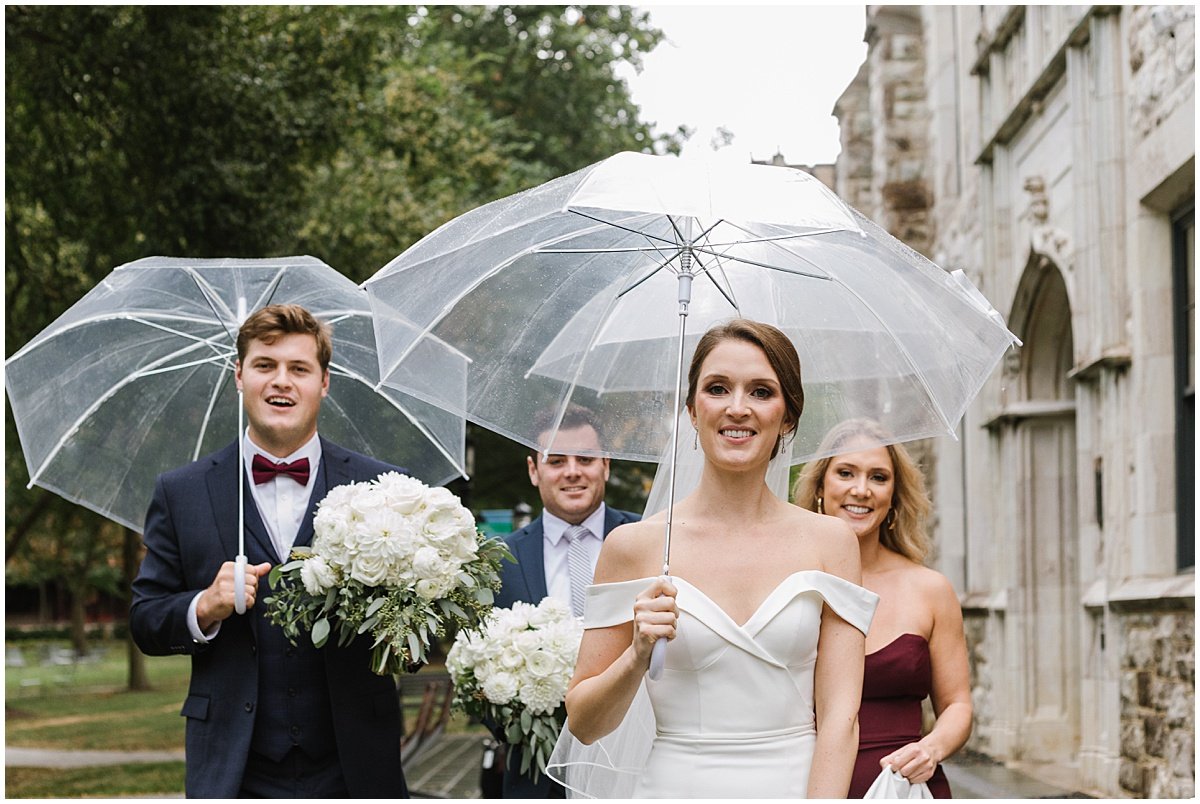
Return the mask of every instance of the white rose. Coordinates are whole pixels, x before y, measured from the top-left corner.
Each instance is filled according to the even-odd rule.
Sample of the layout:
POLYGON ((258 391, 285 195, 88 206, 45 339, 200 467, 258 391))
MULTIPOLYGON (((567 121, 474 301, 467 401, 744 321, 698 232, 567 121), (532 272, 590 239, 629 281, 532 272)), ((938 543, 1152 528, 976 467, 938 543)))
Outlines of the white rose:
POLYGON ((350 501, 350 509, 356 517, 365 517, 387 505, 387 499, 381 490, 376 486, 364 483, 361 488, 354 494, 350 501))
POLYGON ((370 586, 378 586, 386 580, 389 568, 387 560, 380 554, 370 553, 361 553, 352 559, 350 566, 350 576, 361 583, 370 586))
POLYGON ((422 547, 416 551, 412 561, 413 569, 417 576, 421 578, 441 581, 449 578, 456 573, 457 568, 450 565, 439 553, 434 547, 422 547))
POLYGON ((500 666, 509 671, 516 671, 522 668, 526 661, 524 656, 514 650, 509 649, 500 654, 497 658, 500 666))
POLYGON ((505 672, 495 672, 480 683, 481 690, 486 698, 494 704, 504 704, 514 699, 517 695, 520 686, 515 675, 505 672))
POLYGON ((514 634, 513 639, 513 648, 522 655, 527 661, 532 654, 540 649, 542 640, 540 635, 537 631, 527 630, 514 634))
POLYGON ((460 534, 448 547, 447 550, 448 554, 452 556, 461 563, 467 563, 475 559, 478 555, 479 544, 474 530, 464 534, 460 534))
POLYGON ((475 522, 469 511, 462 507, 456 497, 452 500, 428 507, 424 526, 424 530, 431 542, 442 547, 450 548, 463 538, 464 534, 474 534, 475 522))
POLYGON ((505 625, 506 629, 514 632, 524 630, 528 628, 530 615, 534 608, 531 604, 519 601, 514 603, 505 616, 505 625))
POLYGON ((447 654, 446 661, 446 668, 453 678, 458 679, 462 677, 471 666, 469 651, 466 647, 465 632, 460 632, 447 654))
POLYGON ((360 488, 364 487, 369 484, 363 483, 353 483, 337 486, 330 490, 319 505, 318 513, 322 509, 326 508, 331 509, 344 508, 348 507, 350 500, 359 492, 360 488))
POLYGON ((387 501, 387 505, 394 511, 405 516, 412 515, 422 508, 429 490, 428 486, 414 478, 394 472, 389 472, 379 477, 377 482, 387 501))
POLYGON ((568 619, 570 612, 569 607, 558 599, 553 597, 545 597, 538 606, 539 611, 548 616, 546 622, 553 620, 564 620, 568 619))
POLYGON ((324 595, 335 583, 336 579, 334 572, 324 558, 319 555, 314 555, 302 563, 301 572, 301 579, 309 595, 318 596, 324 595))
POLYGON ((426 600, 434 600, 442 596, 443 593, 440 585, 437 581, 430 579, 421 579, 415 583, 415 590, 418 596, 426 600))
POLYGON ((540 679, 548 678, 561 672, 562 663, 550 653, 543 650, 535 650, 526 656, 526 667, 530 676, 540 679))

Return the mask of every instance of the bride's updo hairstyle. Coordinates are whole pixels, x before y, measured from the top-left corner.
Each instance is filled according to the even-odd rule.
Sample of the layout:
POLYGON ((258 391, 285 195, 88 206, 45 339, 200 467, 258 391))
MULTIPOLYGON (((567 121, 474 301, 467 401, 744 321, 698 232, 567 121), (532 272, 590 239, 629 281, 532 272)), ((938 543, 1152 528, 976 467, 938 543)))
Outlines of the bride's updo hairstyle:
POLYGON ((881 544, 915 562, 923 565, 932 548, 925 524, 932 508, 922 472, 903 444, 882 444, 891 436, 876 422, 869 419, 849 419, 835 426, 823 439, 818 453, 830 453, 827 457, 812 460, 805 465, 795 485, 793 496, 795 505, 817 512, 817 498, 822 492, 822 483, 831 462, 838 455, 870 448, 872 444, 884 446, 892 462, 894 489, 891 505, 894 518, 890 513, 880 528, 879 537, 881 544), (864 439, 868 444, 854 443, 864 439))
MULTIPOLYGON (((702 364, 714 348, 720 343, 727 340, 739 340, 755 345, 763 351, 778 379, 785 405, 785 421, 782 436, 795 434, 795 429, 804 408, 804 397, 799 356, 792 342, 783 332, 770 324, 739 318, 711 327, 701 338, 696 347, 688 372, 688 388, 686 403, 689 408, 693 408, 702 364)), ((778 439, 771 453, 772 459, 778 454, 781 445, 778 439)))

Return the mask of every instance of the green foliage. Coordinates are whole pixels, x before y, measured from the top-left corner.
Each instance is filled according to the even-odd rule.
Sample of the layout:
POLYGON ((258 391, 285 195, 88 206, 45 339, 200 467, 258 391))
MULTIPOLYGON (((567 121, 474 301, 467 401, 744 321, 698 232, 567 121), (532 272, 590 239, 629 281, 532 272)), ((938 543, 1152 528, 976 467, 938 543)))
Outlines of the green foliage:
MULTIPOLYGON (((312 253, 360 282, 433 228, 466 210, 625 150, 678 151, 679 136, 654 139, 613 68, 622 63, 637 65, 661 37, 643 14, 622 6, 6 6, 5 68, 5 355, 11 355, 120 264, 152 254, 205 257, 312 253)), ((119 542, 100 517, 40 488, 30 488, 10 407, 5 410, 6 571, 27 582, 66 577, 78 591, 119 587, 119 542)), ((504 463, 523 481, 523 449, 510 444, 504 463)))
POLYGON ((463 628, 475 627, 490 609, 500 584, 500 561, 513 558, 503 541, 476 533, 478 556, 462 566, 458 585, 443 597, 428 601, 418 595, 413 588, 372 587, 348 577, 321 595, 309 594, 300 578, 305 559, 313 554, 305 548, 294 548, 291 561, 271 568, 268 579, 273 593, 264 600, 268 619, 281 627, 293 645, 307 636, 316 647, 323 647, 330 635, 336 633, 339 645, 346 645, 364 633, 373 637, 371 669, 379 675, 392 675, 427 663, 437 641, 463 628))

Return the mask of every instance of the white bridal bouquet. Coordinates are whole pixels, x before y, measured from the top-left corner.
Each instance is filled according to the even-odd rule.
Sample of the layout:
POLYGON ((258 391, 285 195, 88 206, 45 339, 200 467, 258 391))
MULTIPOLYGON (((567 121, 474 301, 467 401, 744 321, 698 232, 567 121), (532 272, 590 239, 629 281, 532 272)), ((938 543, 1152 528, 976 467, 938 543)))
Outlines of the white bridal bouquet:
POLYGON ((455 704, 468 714, 501 727, 509 744, 523 746, 522 775, 532 767, 535 780, 542 774, 566 717, 563 703, 579 650, 583 627, 566 605, 548 596, 537 606, 517 601, 511 609, 494 609, 476 629, 459 632, 445 662, 455 687, 455 704))
POLYGON ((475 626, 492 606, 494 591, 500 587, 499 562, 510 555, 502 540, 485 538, 477 529, 472 515, 450 491, 392 471, 370 481, 334 487, 320 503, 314 518, 313 546, 293 548, 289 561, 270 571, 271 594, 265 601, 268 616, 295 644, 302 631, 310 631, 313 644, 321 648, 335 629, 342 646, 368 631, 374 639, 371 661, 373 671, 384 676, 425 662, 433 640, 446 635, 448 622, 458 629, 475 626))

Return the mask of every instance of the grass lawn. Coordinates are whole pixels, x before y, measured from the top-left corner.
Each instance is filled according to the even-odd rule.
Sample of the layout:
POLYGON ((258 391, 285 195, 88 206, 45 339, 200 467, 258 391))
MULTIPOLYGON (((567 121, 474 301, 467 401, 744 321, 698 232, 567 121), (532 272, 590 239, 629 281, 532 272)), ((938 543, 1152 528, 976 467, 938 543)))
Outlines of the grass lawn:
POLYGON ((5 720, 6 744, 13 746, 89 750, 157 750, 182 749, 184 741, 184 719, 178 715, 185 693, 191 664, 187 657, 147 657, 147 671, 153 689, 145 692, 127 691, 127 660, 124 642, 101 643, 102 655, 98 660, 70 665, 44 665, 35 658, 44 652, 41 646, 18 645, 27 656, 27 667, 8 667, 5 677, 5 720))
POLYGON ((5 793, 7 798, 115 798, 137 796, 181 795, 184 788, 184 764, 180 762, 167 763, 149 763, 65 769, 23 768, 5 768, 5 793))
MULTIPOLYGON (((190 675, 190 658, 183 656, 147 657, 147 670, 153 689, 145 692, 127 692, 127 659, 124 641, 100 642, 99 659, 70 665, 42 664, 41 658, 66 644, 10 643, 7 648, 19 647, 27 662, 25 667, 8 667, 5 676, 5 738, 8 746, 70 750, 183 750, 185 719, 179 715, 190 675)), ((5 795, 9 798, 65 798, 182 795, 184 770, 182 761, 64 769, 5 767, 5 795)), ((447 733, 486 733, 485 729, 456 711, 447 725, 447 733)), ((406 696, 406 724, 414 721, 420 696, 406 696)), ((430 672, 445 671, 442 666, 432 666, 430 672)))
MULTIPOLYGON (((5 668, 5 739, 8 746, 73 750, 182 750, 184 742, 184 720, 178 713, 185 696, 191 661, 184 656, 147 657, 147 672, 153 689, 145 692, 127 691, 127 648, 122 640, 97 643, 97 659, 71 664, 46 664, 45 657, 66 644, 13 642, 6 646, 10 652, 19 647, 27 666, 5 668)), ((5 795, 10 798, 43 798, 124 797, 136 795, 182 794, 184 770, 182 761, 63 769, 5 767, 5 795)))

